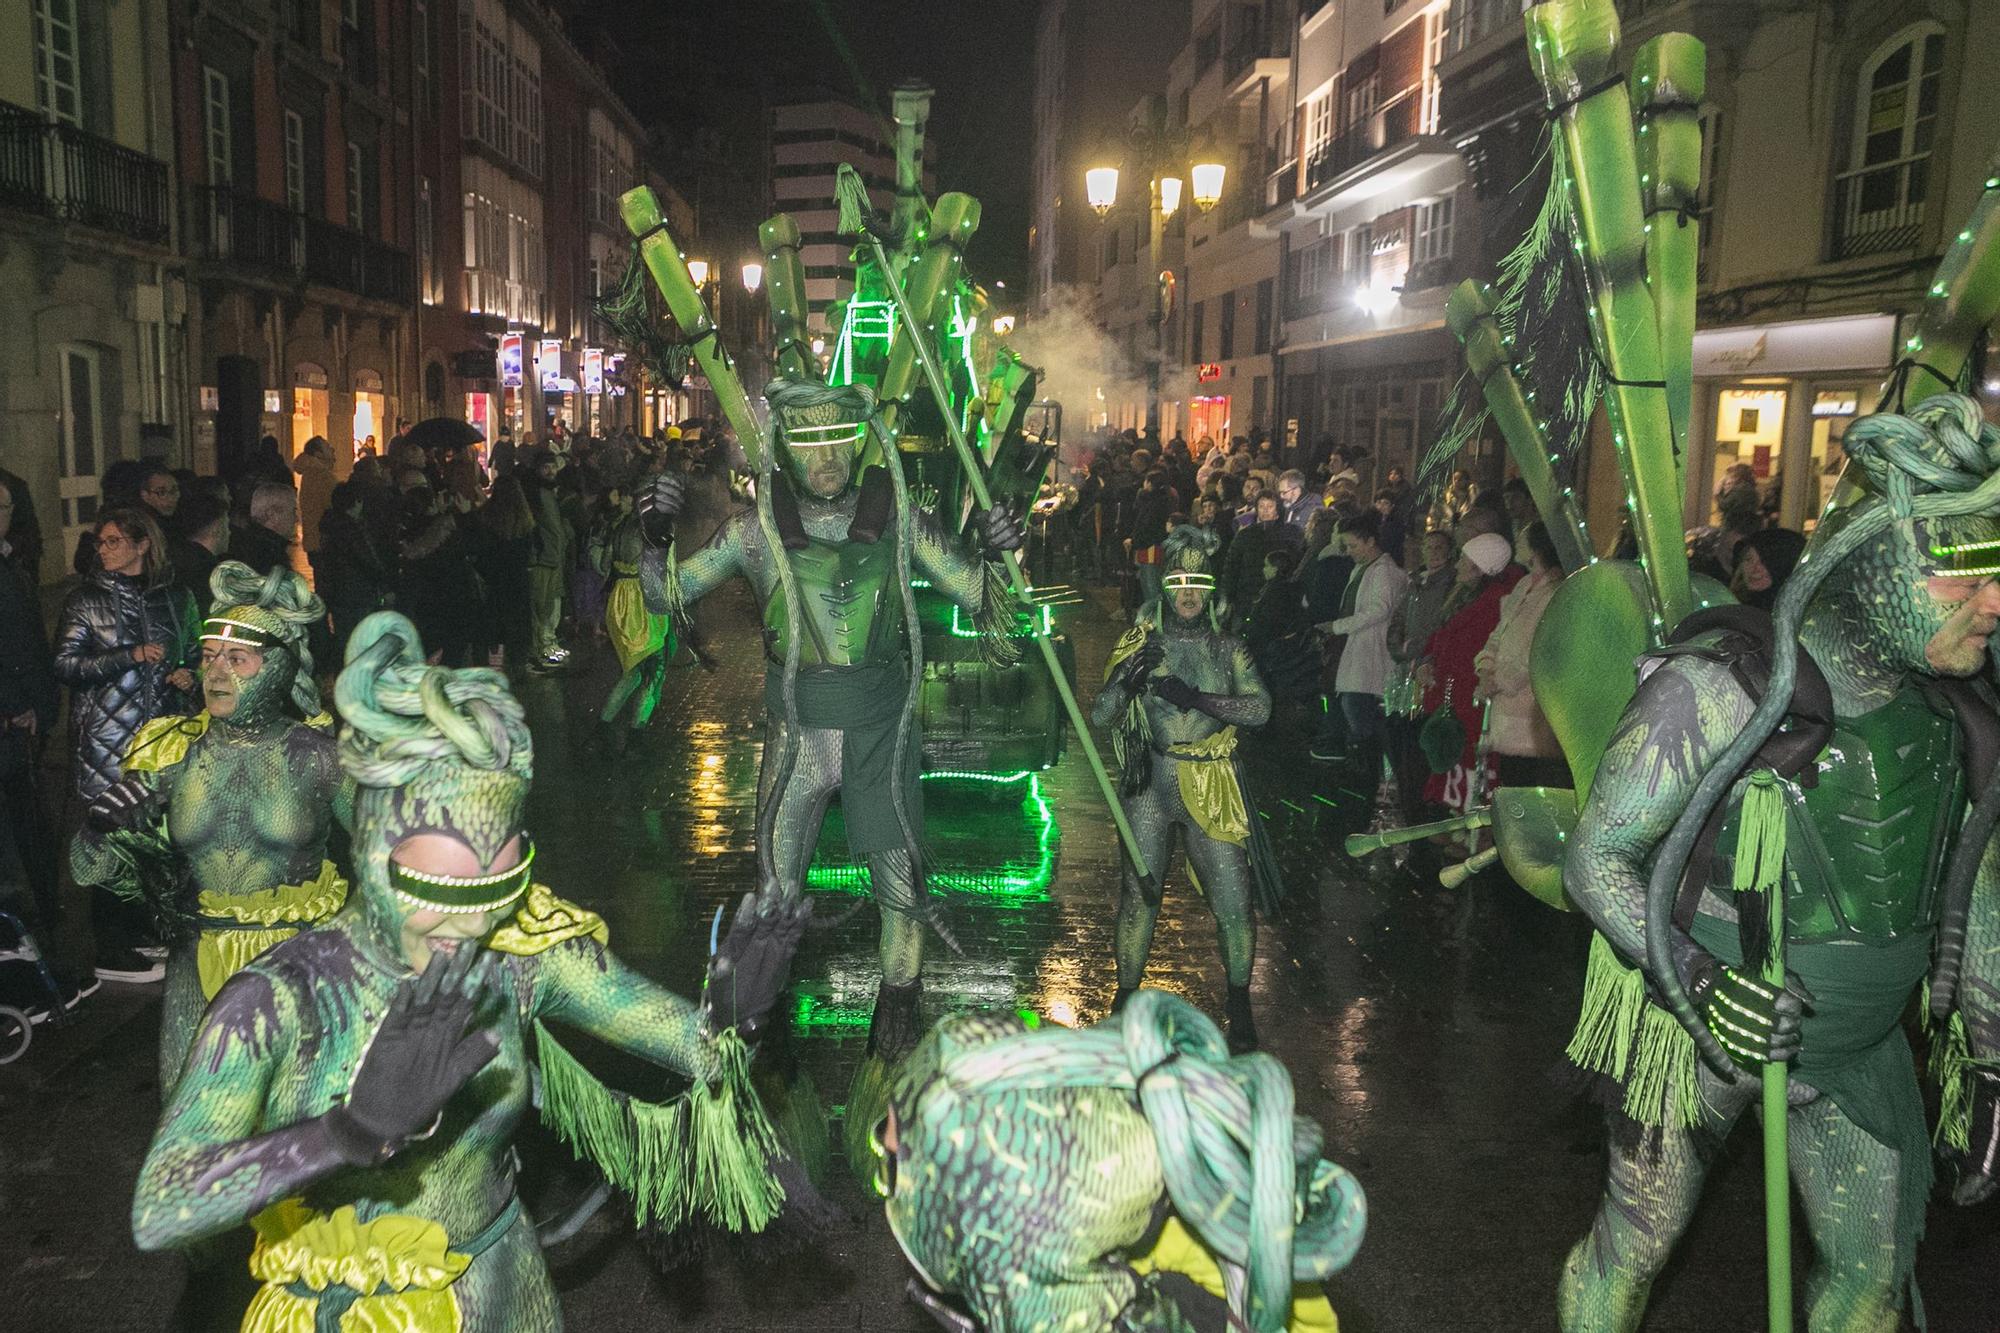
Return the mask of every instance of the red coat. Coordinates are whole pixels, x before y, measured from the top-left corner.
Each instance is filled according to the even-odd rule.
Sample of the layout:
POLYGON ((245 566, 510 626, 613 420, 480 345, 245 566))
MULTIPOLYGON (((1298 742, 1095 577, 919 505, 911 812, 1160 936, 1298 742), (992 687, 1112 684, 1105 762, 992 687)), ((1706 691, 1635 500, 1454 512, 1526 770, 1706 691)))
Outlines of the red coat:
MULTIPOLYGON (((1459 788, 1465 785, 1474 762, 1481 729, 1481 706, 1473 700, 1478 681, 1475 660, 1498 624, 1501 601, 1525 572, 1513 564, 1489 580, 1471 602, 1458 610, 1428 639, 1423 655, 1432 665, 1432 677, 1421 707, 1426 718, 1442 704, 1449 682, 1452 708, 1464 729, 1466 741, 1456 773, 1459 788)), ((1461 804, 1465 798, 1460 790, 1447 794, 1447 785, 1455 772, 1431 775, 1424 790, 1427 801, 1461 804)))

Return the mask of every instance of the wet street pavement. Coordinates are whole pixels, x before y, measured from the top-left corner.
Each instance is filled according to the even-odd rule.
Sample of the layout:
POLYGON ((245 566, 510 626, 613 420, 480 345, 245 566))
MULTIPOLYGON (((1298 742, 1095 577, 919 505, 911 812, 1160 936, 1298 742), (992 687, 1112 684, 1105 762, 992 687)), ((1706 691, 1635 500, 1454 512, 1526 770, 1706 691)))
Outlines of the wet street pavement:
MULTIPOLYGON (((1553 1329, 1556 1272, 1596 1206, 1601 1132, 1551 1077, 1574 1017, 1588 935, 1579 919, 1538 905, 1494 873, 1452 892, 1381 859, 1357 864, 1341 852, 1342 837, 1368 821, 1368 801, 1304 759, 1305 728, 1283 717, 1250 745, 1258 800, 1289 879, 1286 911, 1261 931, 1254 991, 1265 1046, 1292 1070, 1301 1110, 1326 1126, 1328 1149, 1369 1191, 1370 1230, 1357 1262, 1330 1285, 1346 1332, 1553 1329)), ((606 915, 619 953, 672 988, 693 994, 714 908, 753 886, 752 807, 761 742, 761 674, 750 598, 739 586, 713 596, 700 613, 719 670, 677 662, 647 745, 614 761, 592 748, 596 707, 613 673, 600 652, 580 674, 525 682, 538 753, 531 816, 546 882, 606 915)), ((132 1183, 156 1117, 157 989, 105 987, 70 1027, 41 1029, 29 1055, 0 1074, 0 1329, 149 1331, 174 1327, 181 1261, 134 1253, 126 1221, 132 1183)), ((932 942, 925 972, 930 1017, 956 1006, 1031 1007, 1057 1023, 1091 1023, 1109 1011, 1116 838, 1076 746, 1050 773, 1003 782, 929 783, 929 832, 961 957, 932 942)), ((854 1227, 806 1254, 761 1263, 727 1256, 662 1273, 635 1240, 616 1202, 550 1256, 573 1329, 848 1330, 900 1333, 935 1327, 901 1293, 910 1274, 879 1216, 837 1166, 834 1193, 857 1213, 854 1227)), ((1764 1327, 1758 1135, 1748 1126, 1724 1150, 1697 1222, 1656 1293, 1649 1330, 1750 1330, 1764 1327)), ((816 872, 819 921, 798 959, 793 1024, 824 1101, 837 1105, 861 1056, 876 979, 873 910, 842 916, 858 899, 850 877, 831 864, 816 872)), ((2000 1330, 2000 1206, 1963 1213, 1935 1207, 1919 1273, 1932 1330, 2000 1330)), ((1170 884, 1148 979, 1219 1014, 1224 983, 1211 919, 1178 870, 1170 884)), ((538 1132, 523 1142, 531 1210, 559 1212, 585 1181, 558 1144, 538 1132)), ((1060 622, 1074 641, 1087 704, 1117 631, 1106 591, 1094 590, 1060 622)), ((619 1081, 636 1092, 665 1092, 665 1079, 620 1066, 619 1081)))

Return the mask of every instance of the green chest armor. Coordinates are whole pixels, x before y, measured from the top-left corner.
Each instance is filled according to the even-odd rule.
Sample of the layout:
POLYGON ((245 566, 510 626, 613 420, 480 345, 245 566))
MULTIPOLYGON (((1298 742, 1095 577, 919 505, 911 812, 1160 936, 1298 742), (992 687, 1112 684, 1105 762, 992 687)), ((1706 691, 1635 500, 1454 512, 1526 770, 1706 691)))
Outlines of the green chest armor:
MULTIPOLYGON (((1958 728, 1951 718, 1933 709, 1919 690, 1909 687, 1884 706, 1862 717, 1837 720, 1833 737, 1816 762, 1818 785, 1788 795, 1785 909, 1788 939, 1800 943, 1847 941, 1881 944, 1934 928, 1938 918, 1937 887, 1965 801, 1958 728)), ((1734 814, 1720 833, 1711 887, 1728 891, 1736 837, 1734 814)))
MULTIPOLYGON (((892 541, 834 543, 811 539, 806 547, 786 553, 796 577, 804 629, 800 647, 800 664, 806 667, 871 665, 890 661, 902 656, 904 629, 899 590, 891 588, 896 548, 892 541)), ((791 630, 781 583, 774 582, 764 605, 767 648, 774 661, 784 660, 791 630)))

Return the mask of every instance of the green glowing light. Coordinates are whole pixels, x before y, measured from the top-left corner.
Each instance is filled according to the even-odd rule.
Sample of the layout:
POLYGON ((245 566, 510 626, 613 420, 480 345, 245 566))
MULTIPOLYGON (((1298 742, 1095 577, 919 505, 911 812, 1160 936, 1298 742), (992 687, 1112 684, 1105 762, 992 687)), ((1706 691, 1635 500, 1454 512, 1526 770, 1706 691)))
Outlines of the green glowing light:
MULTIPOLYGON (((1036 637, 1049 637, 1053 632, 1052 608, 1043 604, 1031 611, 1017 611, 1016 628, 1009 634, 1009 638, 1036 637)), ((981 632, 976 628, 964 625, 960 608, 953 604, 950 632, 954 637, 962 639, 975 639, 981 637, 981 632)))
POLYGON ((868 1005, 854 1006, 836 1004, 802 992, 796 998, 792 1020, 794 1030, 802 1032, 818 1029, 866 1030, 873 1016, 868 1005))
MULTIPOLYGON (((927 876, 931 886, 1001 900, 1012 905, 1048 900, 1047 889, 1053 877, 1058 828, 1050 805, 1042 793, 1038 774, 1025 769, 1005 774, 944 770, 921 774, 922 781, 972 782, 1000 786, 1022 785, 1022 806, 1026 810, 1035 845, 1031 854, 988 868, 937 868, 927 876)), ((869 891, 866 866, 849 863, 816 863, 808 871, 806 881, 810 889, 847 894, 859 894, 869 891)))

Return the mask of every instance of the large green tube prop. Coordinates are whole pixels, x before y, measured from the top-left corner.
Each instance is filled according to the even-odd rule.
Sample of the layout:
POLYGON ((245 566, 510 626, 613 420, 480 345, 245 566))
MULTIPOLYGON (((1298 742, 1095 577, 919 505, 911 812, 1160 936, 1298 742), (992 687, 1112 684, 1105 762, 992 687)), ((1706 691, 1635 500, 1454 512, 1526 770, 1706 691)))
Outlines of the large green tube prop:
POLYGON ((1570 491, 1561 486, 1552 469, 1550 445, 1545 430, 1530 408, 1521 385, 1512 368, 1490 300, 1480 286, 1467 279, 1454 289, 1446 304, 1446 324, 1463 347, 1467 365, 1480 385, 1486 402, 1555 545, 1565 572, 1575 572, 1591 562, 1592 557, 1583 520, 1570 491))
POLYGON ((1640 46, 1634 54, 1632 76, 1637 98, 1637 149, 1641 189, 1647 212, 1645 227, 1646 270, 1655 305, 1679 482, 1685 487, 1687 437, 1692 410, 1692 342, 1696 319, 1697 266, 1699 261, 1701 133, 1697 110, 1705 91, 1705 47, 1688 33, 1663 33, 1640 46))
MULTIPOLYGON (((894 428, 902 406, 916 386, 920 372, 919 350, 933 346, 940 311, 948 308, 948 300, 962 273, 962 247, 979 228, 982 211, 976 198, 950 191, 940 196, 932 212, 929 243, 910 261, 899 282, 910 311, 920 323, 905 328, 906 336, 894 338, 877 393, 884 407, 884 421, 894 428)), ((894 257, 877 250, 876 261, 883 266, 885 284, 895 290, 894 257)), ((954 415, 948 406, 943 410, 946 416, 954 415)))
POLYGON ((903 257, 913 257, 923 243, 931 225, 931 218, 923 197, 922 161, 932 89, 922 83, 907 83, 897 87, 891 96, 895 128, 896 193, 893 220, 903 257))
POLYGON ((1612 70, 1621 28, 1611 0, 1551 0, 1525 13, 1529 47, 1551 111, 1559 111, 1578 239, 1590 290, 1592 336, 1609 381, 1606 399, 1615 448, 1624 475, 1635 533, 1654 602, 1654 637, 1660 638, 1695 607, 1684 550, 1681 496, 1656 304, 1647 284, 1645 219, 1628 91, 1612 70))
POLYGON ((800 252, 801 236, 795 220, 788 214, 777 214, 759 226, 759 238, 765 254, 765 283, 774 332, 774 363, 779 374, 794 378, 817 378, 819 370, 811 348, 807 325, 808 308, 800 252))
MULTIPOLYGON (((935 353, 930 312, 919 313, 879 238, 859 227, 867 205, 866 188, 850 166, 840 166, 836 189, 840 196, 843 230, 858 233, 879 267, 906 334, 896 346, 912 348, 939 407, 944 425, 978 507, 984 510, 994 505, 978 459, 965 437, 951 405, 950 388, 935 353)), ((1104 798, 1122 844, 1142 885, 1151 885, 1152 876, 1055 649, 1046 635, 1030 635, 1040 652, 1071 725, 1104 798)), ((929 249, 912 270, 921 278, 939 248, 952 251, 945 272, 955 277, 964 244, 978 224, 978 205, 968 197, 948 193, 940 197, 934 210, 929 249)), ((1006 550, 1001 557, 1012 589, 1023 605, 1034 605, 1017 553, 1006 550)))
POLYGON ((641 255, 670 312, 691 343, 691 350, 753 468, 757 468, 761 451, 761 427, 716 328, 688 272, 685 257, 669 233, 652 189, 642 186, 626 192, 620 199, 621 216, 639 245, 641 255))

